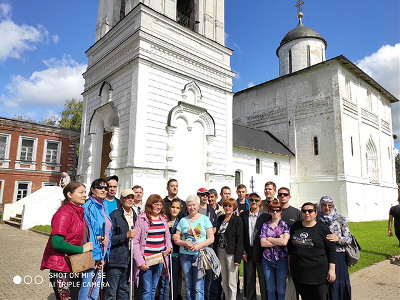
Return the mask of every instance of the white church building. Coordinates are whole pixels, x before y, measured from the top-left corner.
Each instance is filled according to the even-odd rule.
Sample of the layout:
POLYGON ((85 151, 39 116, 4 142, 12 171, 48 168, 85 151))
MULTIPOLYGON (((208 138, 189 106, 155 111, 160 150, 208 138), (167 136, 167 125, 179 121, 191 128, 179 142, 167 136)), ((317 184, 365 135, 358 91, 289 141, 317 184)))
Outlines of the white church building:
POLYGON ((234 193, 235 185, 243 183, 251 190, 262 192, 266 181, 274 181, 277 185, 290 187, 292 191, 292 205, 298 206, 307 201, 316 202, 323 195, 332 195, 337 201, 339 211, 354 221, 386 218, 390 203, 395 203, 397 190, 395 180, 390 103, 398 100, 343 56, 325 60, 326 41, 314 30, 301 23, 284 37, 277 51, 280 63, 279 77, 235 94, 232 93, 232 80, 235 76, 230 67, 231 50, 224 46, 224 0, 100 0, 99 4, 95 44, 87 50, 88 66, 84 79, 82 128, 78 172, 78 179, 89 186, 94 179, 112 174, 119 176, 120 190, 138 184, 144 187, 145 197, 155 193, 165 196, 167 181, 172 178, 178 179, 180 199, 193 194, 201 187, 220 189, 224 185, 230 186, 234 193))

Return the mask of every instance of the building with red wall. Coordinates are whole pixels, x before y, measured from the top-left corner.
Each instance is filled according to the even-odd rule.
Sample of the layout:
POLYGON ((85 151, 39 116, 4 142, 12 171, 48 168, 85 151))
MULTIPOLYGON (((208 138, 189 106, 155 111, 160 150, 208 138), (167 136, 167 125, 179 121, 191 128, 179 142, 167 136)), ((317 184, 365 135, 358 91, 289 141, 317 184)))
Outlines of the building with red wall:
POLYGON ((72 177, 75 165, 74 163, 76 146, 80 132, 75 130, 30 122, 11 119, 0 117, 0 204, 13 203, 46 185, 58 185, 62 172, 66 172, 72 177))

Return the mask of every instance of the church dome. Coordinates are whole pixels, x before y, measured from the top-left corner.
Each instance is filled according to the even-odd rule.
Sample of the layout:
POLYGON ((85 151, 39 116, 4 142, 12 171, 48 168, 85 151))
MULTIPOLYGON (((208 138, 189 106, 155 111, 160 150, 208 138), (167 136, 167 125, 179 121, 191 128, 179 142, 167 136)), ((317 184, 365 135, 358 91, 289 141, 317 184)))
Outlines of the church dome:
POLYGON ((292 30, 285 35, 280 44, 280 45, 276 51, 277 56, 279 57, 279 49, 284 45, 294 40, 306 38, 313 38, 321 40, 325 45, 325 48, 327 48, 327 43, 317 31, 309 27, 304 26, 302 23, 301 18, 299 18, 299 22, 297 27, 292 30))

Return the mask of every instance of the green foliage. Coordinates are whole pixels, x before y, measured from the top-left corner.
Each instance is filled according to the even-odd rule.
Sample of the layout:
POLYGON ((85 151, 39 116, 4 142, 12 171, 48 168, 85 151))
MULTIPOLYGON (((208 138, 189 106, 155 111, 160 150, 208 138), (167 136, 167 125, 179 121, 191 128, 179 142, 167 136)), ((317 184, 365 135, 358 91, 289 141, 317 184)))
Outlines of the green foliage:
POLYGON ((394 235, 390 240, 387 235, 388 220, 382 221, 358 222, 357 223, 351 222, 348 224, 352 233, 357 239, 362 249, 360 260, 354 267, 349 268, 349 273, 353 273, 353 272, 396 255, 400 254, 399 242, 394 235))
POLYGON ((400 183, 400 152, 398 152, 395 158, 395 163, 396 177, 396 181, 399 185, 400 183))
POLYGON ((58 125, 62 127, 67 128, 78 130, 80 131, 81 129, 81 122, 82 116, 83 104, 82 100, 78 100, 73 98, 74 99, 66 100, 66 101, 64 105, 64 109, 61 113, 61 118, 58 125))
POLYGON ((33 227, 33 229, 48 233, 50 234, 52 229, 51 225, 37 225, 33 227))

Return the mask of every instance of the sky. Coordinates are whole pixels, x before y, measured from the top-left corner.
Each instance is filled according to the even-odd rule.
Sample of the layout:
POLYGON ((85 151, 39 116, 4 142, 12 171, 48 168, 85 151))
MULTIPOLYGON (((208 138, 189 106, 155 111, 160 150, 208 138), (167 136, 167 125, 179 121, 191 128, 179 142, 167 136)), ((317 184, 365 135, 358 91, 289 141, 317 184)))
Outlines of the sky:
MULTIPOLYGON (((38 121, 44 118, 59 115, 66 100, 72 98, 81 99, 84 82, 82 75, 88 65, 85 51, 94 44, 97 15, 98 0, 0 0, 0 116, 6 117, 25 116, 38 121)), ((303 0, 303 24, 318 31, 327 42, 326 59, 343 55, 358 66, 400 100, 400 0, 338 0, 334 1, 320 0, 303 0)), ((236 74, 233 83, 233 93, 278 77, 279 71, 279 61, 276 55, 276 50, 285 34, 297 26, 298 21, 297 17, 296 0, 225 0, 225 45, 234 51, 231 60, 231 68, 236 74)), ((393 132, 399 137, 395 142, 395 147, 400 149, 400 102, 392 105, 393 132)))

